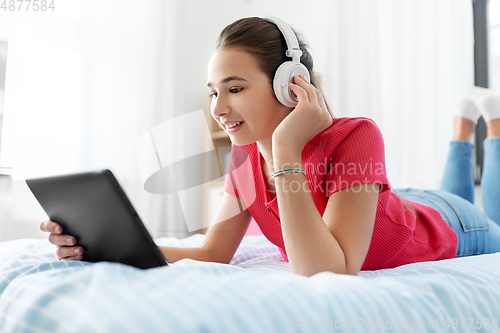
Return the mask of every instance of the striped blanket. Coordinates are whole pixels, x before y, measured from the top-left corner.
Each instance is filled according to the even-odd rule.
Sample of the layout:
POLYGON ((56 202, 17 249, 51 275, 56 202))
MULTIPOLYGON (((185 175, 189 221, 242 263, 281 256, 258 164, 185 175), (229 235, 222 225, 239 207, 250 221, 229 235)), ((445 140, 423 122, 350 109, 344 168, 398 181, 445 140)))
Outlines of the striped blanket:
MULTIPOLYGON (((284 262, 277 248, 262 236, 245 236, 230 265, 183 260, 168 266, 146 270, 115 263, 59 262, 54 257, 55 246, 46 240, 24 239, 0 243, 0 332, 244 332, 322 332, 326 331, 355 332, 413 331, 418 332, 499 332, 498 323, 500 316, 500 253, 406 265, 393 269, 361 272, 357 277, 324 272, 307 278, 293 273, 288 263, 284 262)), ((182 246, 198 246, 201 242, 203 235, 195 235, 184 239, 162 238, 154 240, 159 245, 182 246)))

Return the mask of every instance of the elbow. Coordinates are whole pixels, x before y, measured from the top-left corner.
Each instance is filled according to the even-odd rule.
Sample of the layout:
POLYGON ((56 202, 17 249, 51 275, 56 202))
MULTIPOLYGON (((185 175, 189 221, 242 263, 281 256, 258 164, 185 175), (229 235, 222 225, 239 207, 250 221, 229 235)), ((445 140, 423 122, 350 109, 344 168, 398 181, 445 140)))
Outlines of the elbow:
POLYGON ((348 258, 343 251, 339 251, 336 253, 332 253, 327 256, 317 256, 315 260, 305 260, 303 257, 302 260, 290 260, 291 267, 293 272, 299 275, 310 277, 313 275, 323 272, 331 272, 336 274, 340 274, 357 276, 361 268, 362 264, 360 261, 348 258))
POLYGON ((348 271, 344 274, 348 275, 357 276, 359 272, 359 270, 355 270, 353 271, 348 271))
POLYGON ((230 264, 230 263, 232 259, 233 258, 219 258, 218 260, 214 260, 214 262, 225 264, 230 264))
POLYGON ((350 266, 348 262, 346 262, 345 268, 345 272, 344 274, 348 275, 357 276, 361 268, 361 266, 357 264, 351 265, 350 266))
POLYGON ((355 269, 350 270, 345 267, 328 267, 317 269, 292 269, 293 272, 299 275, 305 276, 306 277, 310 277, 316 274, 324 272, 329 272, 337 274, 351 275, 356 276, 359 272, 359 270, 355 269))
POLYGON ((292 266, 292 271, 297 274, 302 276, 309 277, 322 272, 329 272, 337 274, 341 274, 348 275, 357 276, 360 270, 359 267, 353 267, 346 264, 342 265, 335 265, 333 266, 320 268, 320 267, 315 268, 311 267, 293 268, 292 266))
POLYGON ((349 275, 356 276, 358 275, 359 271, 354 271, 336 270, 324 270, 313 273, 309 273, 299 274, 308 277, 310 277, 318 273, 325 272, 329 272, 337 274, 349 275))
POLYGON ((199 246, 204 249, 206 253, 206 259, 205 261, 225 264, 229 264, 233 258, 234 254, 228 255, 230 254, 214 251, 205 245, 207 244, 203 244, 202 246, 199 246))
POLYGON ((225 264, 230 264, 231 261, 234 255, 235 254, 229 255, 227 253, 225 254, 220 254, 215 256, 215 260, 212 261, 220 263, 225 264))

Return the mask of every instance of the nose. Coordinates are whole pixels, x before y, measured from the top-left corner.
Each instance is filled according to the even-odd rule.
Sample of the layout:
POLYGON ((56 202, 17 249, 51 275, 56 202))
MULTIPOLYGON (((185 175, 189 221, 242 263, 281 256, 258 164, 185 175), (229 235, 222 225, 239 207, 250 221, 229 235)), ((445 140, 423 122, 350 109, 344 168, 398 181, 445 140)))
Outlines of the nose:
POLYGON ((225 115, 230 112, 230 110, 229 106, 222 96, 218 96, 217 98, 213 98, 211 102, 211 112, 213 117, 219 117, 223 115, 225 115))

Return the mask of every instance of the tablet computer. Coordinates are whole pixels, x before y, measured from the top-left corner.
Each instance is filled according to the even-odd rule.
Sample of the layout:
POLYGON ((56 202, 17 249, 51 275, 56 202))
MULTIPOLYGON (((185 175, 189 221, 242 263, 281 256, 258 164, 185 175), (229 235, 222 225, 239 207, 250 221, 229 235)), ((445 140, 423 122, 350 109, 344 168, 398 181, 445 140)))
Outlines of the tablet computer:
POLYGON ((111 171, 107 170, 41 178, 26 179, 26 183, 44 210, 51 220, 61 225, 64 234, 73 235, 76 239, 76 246, 82 246, 84 250, 82 261, 95 262, 105 261, 122 263, 144 269, 167 265, 165 258, 151 237, 129 200, 111 171))

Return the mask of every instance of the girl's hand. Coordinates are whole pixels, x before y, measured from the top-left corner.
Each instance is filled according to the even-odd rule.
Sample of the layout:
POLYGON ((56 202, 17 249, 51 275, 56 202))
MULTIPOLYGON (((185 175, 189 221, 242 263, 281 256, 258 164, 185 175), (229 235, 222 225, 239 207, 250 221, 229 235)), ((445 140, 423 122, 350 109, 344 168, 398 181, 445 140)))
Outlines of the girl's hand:
POLYGON ((297 151, 301 153, 306 144, 320 132, 332 124, 332 119, 329 113, 322 95, 319 90, 301 76, 294 76, 294 83, 289 84, 290 90, 297 95, 298 103, 296 106, 277 127, 272 135, 273 145, 285 146, 290 149, 297 151))
POLYGON ((48 239, 51 244, 57 245, 57 249, 55 253, 58 260, 81 260, 83 256, 83 248, 80 246, 71 246, 76 243, 76 239, 72 236, 68 235, 62 235, 62 227, 58 224, 50 220, 48 220, 41 223, 40 229, 45 232, 50 232, 48 239))

